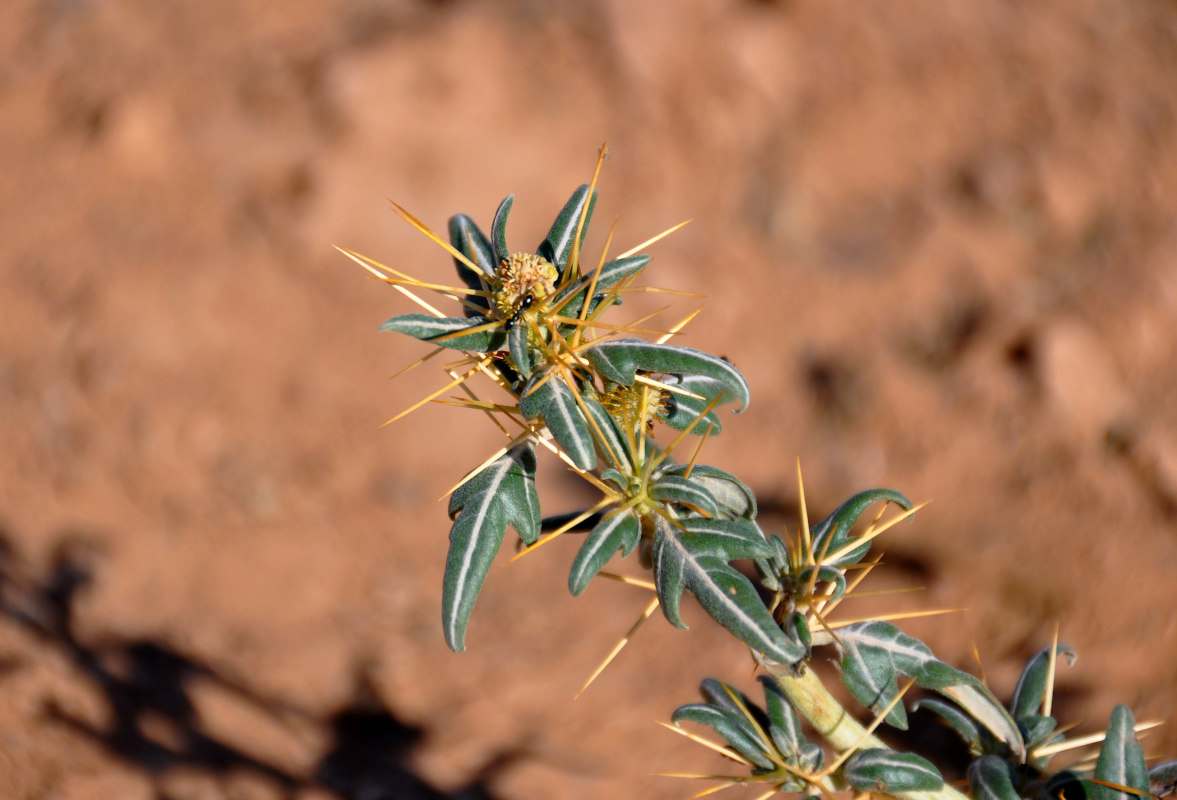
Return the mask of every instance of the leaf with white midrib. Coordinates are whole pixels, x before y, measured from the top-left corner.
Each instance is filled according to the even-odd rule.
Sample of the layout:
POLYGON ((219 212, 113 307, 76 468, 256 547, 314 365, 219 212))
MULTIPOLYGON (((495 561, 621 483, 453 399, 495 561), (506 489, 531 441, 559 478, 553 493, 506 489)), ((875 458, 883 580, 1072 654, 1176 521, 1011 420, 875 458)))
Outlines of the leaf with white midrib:
POLYGON ((502 346, 505 337, 502 327, 490 328, 463 335, 459 332, 488 324, 492 321, 484 316, 461 317, 438 317, 427 314, 414 313, 394 316, 381 325, 379 330, 383 332, 397 332, 450 349, 478 352, 489 352, 502 346), (445 340, 439 338, 449 335, 445 340))
POLYGON ((725 401, 738 401, 740 411, 747 407, 750 397, 749 387, 743 375, 730 363, 716 356, 691 348, 652 342, 634 338, 624 338, 600 341, 584 349, 583 354, 600 374, 612 381, 627 386, 633 385, 638 371, 660 374, 698 375, 717 381, 727 389, 725 401))
MULTIPOLYGON (((1018 679, 1010 706, 1010 710, 1015 720, 1021 722, 1025 719, 1038 714, 1043 704, 1047 688, 1046 682, 1048 677, 1051 652, 1054 648, 1053 644, 1041 650, 1028 661, 1018 679)), ((1068 665, 1073 664, 1076 657, 1074 651, 1067 645, 1058 643, 1057 653, 1065 656, 1068 665)))
POLYGON ((880 748, 869 748, 856 752, 843 766, 843 776, 857 792, 891 793, 918 791, 938 791, 943 785, 943 779, 937 768, 930 762, 916 754, 880 748))
POLYGON ((931 689, 952 700, 1008 748, 1017 760, 1024 761, 1026 756, 1026 746, 1019 729, 1009 712, 976 676, 933 658, 923 665, 916 676, 918 685, 924 688, 931 689))
MULTIPOLYGON (((1094 772, 1094 777, 1099 780, 1137 790, 1140 795, 1147 795, 1150 787, 1148 771, 1142 749, 1135 733, 1135 721, 1132 713, 1126 705, 1118 705, 1113 710, 1094 772)), ((1092 784, 1087 788, 1089 800, 1137 800, 1136 796, 1097 784, 1092 784)))
POLYGON ((656 527, 654 550, 655 583, 664 613, 671 622, 679 627, 685 627, 678 612, 680 596, 684 588, 692 592, 709 615, 753 649, 780 663, 794 663, 805 656, 805 648, 787 638, 763 604, 755 589, 744 575, 730 566, 724 558, 696 554, 690 549, 688 537, 660 518, 656 527))
POLYGON ((531 445, 520 445, 491 464, 459 487, 450 498, 450 516, 458 515, 451 529, 443 588, 443 630, 447 643, 455 651, 463 651, 466 628, 476 600, 491 565, 503 541, 507 525, 512 525, 526 543, 538 539, 540 519, 539 506, 534 484, 535 455, 531 445))
POLYGON ((1022 800, 1013 785, 1011 767, 1003 758, 995 755, 986 755, 976 760, 969 766, 967 775, 972 797, 976 800, 1022 800))
POLYGON ((632 511, 626 510, 605 516, 593 529, 586 538, 572 564, 569 577, 569 587, 572 594, 578 596, 584 591, 591 579, 594 578, 619 549, 626 555, 635 547, 640 536, 640 525, 636 516, 632 511))
POLYGON ((562 272, 571 253, 574 239, 586 201, 589 206, 585 215, 584 225, 581 231, 581 241, 586 236, 596 199, 596 192, 589 197, 590 185, 582 184, 575 191, 561 210, 544 240, 537 250, 538 254, 545 258, 562 272))
MULTIPOLYGON (((915 677, 926 662, 934 659, 932 652, 926 645, 903 633, 894 625, 881 621, 870 621, 847 626, 838 631, 838 637, 843 646, 842 674, 843 682, 858 701, 877 712, 891 702, 898 692, 897 681, 900 676, 915 677)), ((891 709, 887 716, 887 723, 906 730, 906 713, 901 701, 891 709)))
POLYGON ((591 470, 596 464, 597 455, 591 428, 578 404, 575 396, 562 375, 546 371, 535 373, 521 396, 520 410, 527 419, 532 420, 541 416, 557 442, 576 466, 583 470, 591 470))
POLYGON ((496 263, 496 272, 502 261, 509 257, 510 253, 506 241, 506 223, 514 201, 514 195, 510 194, 500 204, 493 219, 491 240, 496 263))

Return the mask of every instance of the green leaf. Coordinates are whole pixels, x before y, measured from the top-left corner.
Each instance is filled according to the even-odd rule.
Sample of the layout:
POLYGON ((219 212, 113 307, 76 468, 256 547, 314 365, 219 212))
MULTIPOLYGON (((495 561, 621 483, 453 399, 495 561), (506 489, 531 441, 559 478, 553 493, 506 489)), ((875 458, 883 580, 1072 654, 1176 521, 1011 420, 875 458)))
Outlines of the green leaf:
POLYGON ((569 589, 574 596, 579 596, 585 589, 592 578, 596 576, 617 551, 621 550, 624 555, 628 555, 637 544, 640 538, 640 524, 638 518, 632 511, 627 510, 608 515, 597 524, 586 538, 573 562, 569 577, 569 589))
POLYGON ((872 792, 893 794, 901 792, 939 790, 943 785, 943 778, 935 766, 925 759, 913 753, 906 753, 880 748, 869 748, 857 752, 849 758, 843 768, 843 775, 849 784, 858 792, 872 792))
POLYGON ((735 520, 719 519, 690 518, 679 520, 692 552, 700 556, 710 556, 729 560, 761 557, 772 551, 771 547, 760 528, 753 522, 741 519, 735 520))
POLYGON ((535 373, 522 393, 520 409, 526 419, 532 420, 541 416, 557 442, 577 467, 586 471, 593 469, 596 463, 596 452, 591 429, 578 404, 575 396, 562 375, 546 371, 535 373))
MULTIPOLYGON (((1031 714, 1027 715, 1016 721, 1023 740, 1026 744, 1028 749, 1031 750, 1040 745, 1048 743, 1052 738, 1057 726, 1056 720, 1052 717, 1031 714)), ((1042 766, 1044 767, 1049 761, 1049 757, 1043 757, 1042 766)))
POLYGON ((682 475, 689 470, 691 480, 706 490, 716 502, 722 516, 753 520, 757 514, 756 497, 750 488, 733 475, 715 467, 702 464, 689 465, 678 464, 664 467, 659 474, 682 475))
POLYGON ((486 353, 500 349, 506 337, 501 326, 478 331, 467 335, 455 335, 439 341, 440 337, 491 323, 486 317, 476 316, 468 318, 441 318, 426 314, 406 314, 392 317, 380 326, 380 331, 402 333, 423 341, 428 341, 443 347, 465 351, 486 353))
POLYGON ((792 664, 805 656, 805 647, 787 638, 763 604, 749 580, 720 557, 701 555, 692 549, 692 534, 678 529, 659 516, 655 522, 653 561, 656 590, 665 615, 671 623, 681 628, 686 628, 679 613, 681 595, 684 588, 692 592, 709 615, 751 648, 778 662, 792 664))
POLYGON ((650 486, 649 493, 650 497, 661 502, 673 503, 690 508, 711 517, 718 516, 718 507, 715 500, 706 489, 696 484, 692 480, 676 475, 662 475, 650 486))
POLYGON ((769 676, 761 675, 759 679, 763 686, 766 699, 766 708, 769 725, 769 735, 777 749, 789 763, 794 763, 800 758, 803 746, 809 743, 804 735, 799 718, 776 681, 769 676))
POLYGON ((1016 723, 1007 711, 980 680, 974 676, 937 660, 931 660, 925 664, 916 677, 919 686, 937 691, 955 702, 1009 749, 1019 762, 1024 762, 1026 757, 1026 747, 1016 723))
POLYGON ((975 756, 979 756, 986 752, 983 742, 983 737, 993 740, 971 717, 956 706, 938 698, 930 697, 923 697, 912 704, 912 710, 926 709, 935 714, 958 734, 968 747, 971 754, 975 756))
POLYGON ((543 257, 555 266, 563 274, 570 254, 582 212, 587 201, 589 205, 581 233, 581 244, 587 233, 596 199, 596 192, 589 197, 590 186, 585 184, 577 188, 560 212, 544 240, 537 249, 537 254, 543 257))
MULTIPOLYGON (((1010 707, 1014 720, 1020 723, 1026 718, 1037 715, 1042 707, 1048 688, 1046 682, 1048 678, 1049 664, 1052 647, 1047 647, 1040 651, 1028 661, 1022 672, 1016 685, 1010 707)), ((1073 664, 1076 658, 1074 651, 1067 645, 1059 643, 1057 653, 1065 656, 1068 666, 1073 664)))
POLYGON ((496 267, 509 257, 510 253, 506 243, 506 223, 514 201, 514 195, 510 194, 503 200, 497 210, 492 223, 492 244, 496 267))
POLYGON ((633 465, 634 454, 629 440, 623 433, 618 423, 598 401, 584 393, 581 399, 588 418, 594 424, 590 425, 594 439, 597 443, 600 456, 613 466, 622 470, 624 474, 632 475, 635 471, 633 465))
MULTIPOLYGON (((481 274, 472 269, 458 258, 453 259, 459 277, 468 288, 475 290, 484 290, 488 289, 497 268, 492 247, 489 241, 474 221, 468 216, 460 214, 449 219, 449 233, 452 246, 480 268, 481 274)), ((478 307, 483 315, 489 314, 489 304, 487 298, 473 295, 465 297, 468 302, 478 307)), ((466 316, 474 316, 479 313, 467 307, 466 316)))
MULTIPOLYGON (((843 645, 842 680, 854 698, 877 714, 889 704, 898 693, 897 680, 901 677, 917 677, 925 664, 935 659, 930 649, 920 641, 903 633, 891 623, 880 621, 870 621, 850 625, 838 631, 838 637, 843 645)), ((903 730, 907 730, 907 718, 903 703, 899 702, 887 714, 886 723, 903 730)))
POLYGON ((851 532, 855 524, 866 509, 875 503, 881 501, 893 502, 906 510, 912 507, 911 502, 901 494, 889 489, 873 489, 856 494, 841 505, 825 519, 811 527, 814 554, 824 563, 834 566, 844 566, 856 563, 864 557, 869 550, 871 544, 867 542, 834 560, 829 560, 832 556, 852 541, 851 532))
POLYGON ((449 511, 451 518, 458 516, 451 529, 443 589, 443 629, 447 643, 452 649, 459 652, 465 649, 465 632, 476 600, 490 567, 502 543, 507 525, 512 525, 525 543, 534 543, 539 537, 540 511, 534 482, 536 463, 534 450, 529 443, 516 447, 458 487, 451 496, 449 511))
POLYGON ((750 398, 749 388, 742 374, 730 363, 718 357, 690 348, 650 342, 634 338, 602 340, 585 349, 583 354, 600 374, 613 382, 628 386, 633 385, 638 370, 650 373, 703 376, 719 383, 727 390, 725 401, 735 401, 740 404, 739 411, 746 408, 750 398))
POLYGON ((696 703, 681 706, 672 713, 672 720, 676 725, 684 720, 711 727, 728 742, 731 747, 761 769, 770 770, 776 767, 770 756, 770 750, 761 740, 745 716, 739 712, 730 712, 709 704, 696 703))
POLYGON ((639 272, 649 264, 650 257, 646 255, 635 255, 612 260, 603 264, 594 284, 592 272, 580 278, 563 289, 545 304, 565 317, 580 316, 586 293, 591 285, 594 289, 594 299, 590 306, 591 312, 612 287, 621 281, 639 272))
POLYGON ((1177 760, 1170 760, 1154 765, 1149 771, 1150 790, 1154 797, 1161 798, 1177 792, 1177 760))
POLYGON ((1013 774, 1010 766, 1003 758, 993 755, 986 755, 975 761, 969 767, 967 775, 973 800, 1022 800, 1013 784, 1013 774))
POLYGON ((688 375, 666 381, 670 385, 691 395, 684 394, 674 391, 667 392, 666 411, 662 417, 662 421, 673 429, 682 431, 691 428, 692 435, 719 435, 723 429, 720 419, 714 408, 706 410, 716 398, 724 392, 724 386, 711 378, 695 375, 688 375))
POLYGON ((528 327, 525 323, 519 322, 510 327, 507 334, 508 349, 519 376, 525 379, 530 378, 532 371, 532 362, 528 342, 528 327))
MULTIPOLYGON (((1134 731, 1135 721, 1132 713, 1126 705, 1118 705, 1113 710, 1094 772, 1094 777, 1099 780, 1133 789, 1140 795, 1147 795, 1150 790, 1150 780, 1143 752, 1134 731)), ((1092 784, 1087 787, 1088 800, 1137 800, 1136 796, 1098 784, 1092 784)))
POLYGON ((814 570, 818 574, 814 584, 825 582, 834 583, 834 593, 828 597, 834 601, 840 600, 846 593, 846 580, 844 572, 834 567, 824 565, 816 567, 807 567, 798 574, 798 582, 803 585, 808 585, 814 570))

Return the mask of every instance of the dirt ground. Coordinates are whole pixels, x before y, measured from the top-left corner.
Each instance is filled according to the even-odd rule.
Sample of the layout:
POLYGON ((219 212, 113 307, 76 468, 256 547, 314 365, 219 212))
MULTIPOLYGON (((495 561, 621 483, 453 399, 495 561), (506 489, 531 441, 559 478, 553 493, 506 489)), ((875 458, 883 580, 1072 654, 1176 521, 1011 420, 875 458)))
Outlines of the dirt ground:
MULTIPOLYGON (((425 279, 450 281, 449 257, 390 213, 391 197, 437 228, 459 210, 487 223, 504 194, 518 195, 509 233, 519 250, 539 241, 568 193, 590 177, 600 143, 610 142, 589 253, 598 253, 615 218, 614 253, 688 217, 693 223, 654 247, 649 282, 710 296, 682 342, 729 356, 749 377, 754 401, 707 449, 705 460, 741 474, 761 495, 769 530, 796 529, 795 460, 801 459, 810 511, 819 516, 856 490, 883 485, 934 503, 883 542, 889 557, 875 588, 924 585, 925 592, 880 599, 876 609, 967 608, 907 626, 945 660, 972 668, 974 644, 994 692, 1008 698, 1022 662, 1059 632, 1081 658, 1059 677, 1058 716, 1096 730, 1117 702, 1169 723, 1146 740, 1147 753, 1177 756, 1177 8, 1172 2, 1073 0, 1033 3, 622 2, 291 0, 281 3, 5 0, 0 12, 0 797, 75 800, 685 797, 702 787, 655 773, 723 769, 723 762, 657 726, 710 675, 751 687, 748 655, 692 606, 686 634, 655 618, 589 692, 574 700, 578 686, 647 602, 641 590, 600 582, 574 602, 565 585, 575 541, 492 571, 461 656, 444 648, 438 617, 448 522, 438 496, 500 443, 485 419, 435 405, 384 429, 382 421, 445 380, 432 365, 390 383, 385 378, 426 350, 375 328, 411 305, 331 249, 344 244, 425 279)), ((552 512, 592 499, 554 464, 547 467, 552 512)), ((677 297, 669 321, 699 305, 677 297)))

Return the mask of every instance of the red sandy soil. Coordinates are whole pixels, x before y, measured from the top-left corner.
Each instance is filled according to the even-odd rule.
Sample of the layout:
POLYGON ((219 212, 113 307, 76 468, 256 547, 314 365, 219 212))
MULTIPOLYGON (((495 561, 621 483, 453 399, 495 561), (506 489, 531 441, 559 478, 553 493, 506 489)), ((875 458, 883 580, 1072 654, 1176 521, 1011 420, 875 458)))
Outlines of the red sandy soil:
MULTIPOLYGON (((689 216, 694 223, 654 247, 650 282, 711 297, 681 342, 729 356, 753 385, 753 405, 706 448, 706 461, 739 472, 762 496, 768 530, 796 529, 796 459, 803 463, 810 511, 819 516, 858 489, 884 485, 935 503, 888 537, 876 588, 924 585, 926 592, 881 599, 873 611, 943 607, 968 611, 907 625, 947 661, 973 668, 975 644, 993 691, 1007 698, 1023 661, 1059 633, 1082 657, 1059 676, 1057 715, 1097 730, 1117 702, 1170 723, 1145 741, 1148 753, 1177 755, 1177 76, 1177 6, 1170 2, 904 3, 459 2, 296 0, 280 3, 6 0, 0 17, 0 797, 20 799, 681 798, 702 787, 653 773, 724 769, 723 762, 657 726, 709 675, 752 687, 748 655, 692 605, 686 634, 655 617, 593 688, 576 700, 577 687, 647 602, 643 591, 601 581, 575 602, 565 588, 573 541, 492 571, 461 656, 445 649, 438 620, 447 520, 438 496, 500 443, 484 418, 435 405, 382 430, 379 423, 445 380, 433 365, 389 383, 385 378, 426 350, 375 328, 411 303, 330 249, 344 244, 426 279, 450 281, 449 257, 389 212, 390 196, 438 229, 459 210, 488 223, 501 196, 517 194, 510 235, 520 248, 537 241, 572 188, 588 179, 601 141, 611 144, 589 253, 598 253, 616 217, 615 253, 689 216)), ((544 472, 553 512, 592 498, 554 462, 544 472)), ((673 322, 699 303, 674 297, 673 322)))

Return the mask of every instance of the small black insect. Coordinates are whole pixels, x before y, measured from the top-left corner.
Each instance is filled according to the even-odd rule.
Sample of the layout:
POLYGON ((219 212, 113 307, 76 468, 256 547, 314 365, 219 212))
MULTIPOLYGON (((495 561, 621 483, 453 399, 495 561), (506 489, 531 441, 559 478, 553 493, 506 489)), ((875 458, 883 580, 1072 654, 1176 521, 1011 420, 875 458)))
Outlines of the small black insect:
POLYGON ((530 294, 526 294, 519 302, 511 316, 505 323, 505 327, 508 331, 519 321, 525 311, 531 307, 535 300, 534 296, 530 294))

